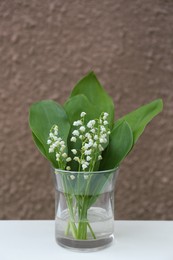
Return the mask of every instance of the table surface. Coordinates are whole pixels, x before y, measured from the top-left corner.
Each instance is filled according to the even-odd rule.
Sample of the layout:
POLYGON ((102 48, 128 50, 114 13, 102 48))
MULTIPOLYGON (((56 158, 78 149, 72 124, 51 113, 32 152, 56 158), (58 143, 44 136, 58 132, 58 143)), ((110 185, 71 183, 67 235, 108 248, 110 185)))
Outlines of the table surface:
POLYGON ((58 259, 83 260, 87 259, 92 260, 100 260, 109 258, 109 260, 132 260, 173 260, 173 221, 115 221, 115 239, 113 244, 107 248, 96 252, 84 253, 75 252, 61 247, 55 242, 54 235, 54 221, 10 221, 1 220, 0 223, 0 260, 53 260, 58 259))

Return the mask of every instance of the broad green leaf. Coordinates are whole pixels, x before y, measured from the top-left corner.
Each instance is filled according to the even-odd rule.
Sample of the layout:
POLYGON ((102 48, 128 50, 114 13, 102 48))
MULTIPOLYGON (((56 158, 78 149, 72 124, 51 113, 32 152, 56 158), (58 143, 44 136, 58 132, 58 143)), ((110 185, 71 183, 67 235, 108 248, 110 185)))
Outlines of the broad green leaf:
POLYGON ((91 72, 88 74, 83 78, 79 81, 72 91, 71 94, 70 98, 81 94, 86 96, 89 102, 93 107, 92 113, 94 118, 95 114, 99 115, 103 112, 107 112, 109 114, 109 118, 108 119, 110 128, 112 128, 114 120, 114 104, 111 97, 110 97, 101 85, 93 72, 91 72))
MULTIPOLYGON (((73 127, 73 122, 80 119, 80 116, 81 112, 86 112, 85 120, 85 124, 87 124, 88 121, 93 119, 97 119, 99 118, 101 113, 99 109, 95 109, 97 108, 92 104, 91 104, 86 96, 82 94, 80 94, 70 98, 66 101, 64 105, 64 109, 66 112, 69 119, 69 121, 72 127, 73 127)), ((108 120, 109 122, 110 118, 108 115, 108 120)))
POLYGON ((161 99, 158 99, 154 101, 139 108, 117 120, 115 127, 120 123, 125 120, 127 121, 131 128, 133 133, 133 139, 134 144, 135 144, 140 136, 143 132, 147 124, 158 114, 162 111, 163 107, 163 103, 161 99))
POLYGON ((73 122, 80 119, 80 116, 81 112, 86 112, 85 121, 87 122, 92 119, 97 118, 101 115, 100 114, 99 111, 95 110, 95 107, 91 104, 86 96, 82 94, 80 94, 70 98, 66 101, 64 105, 64 109, 66 112, 69 119, 71 126, 73 123, 73 122))
POLYGON ((32 105, 30 109, 29 118, 29 124, 33 134, 34 140, 38 148, 42 153, 53 165, 54 167, 58 166, 55 158, 55 154, 51 153, 48 152, 49 146, 47 145, 47 141, 49 133, 51 128, 54 124, 58 125, 59 129, 59 133, 60 137, 64 140, 65 143, 67 143, 67 138, 69 133, 70 127, 70 126, 66 113, 62 107, 58 104, 55 102, 51 100, 43 100, 45 101, 38 102, 32 105))
POLYGON ((105 151, 103 153, 103 158, 100 164, 100 166, 99 170, 103 170, 112 169, 118 166, 120 163, 126 156, 131 149, 133 144, 133 137, 131 129, 129 125, 126 121, 122 121, 118 126, 114 128, 110 135, 110 139, 109 144, 105 151))
POLYGON ((46 152, 46 151, 43 145, 35 135, 32 131, 32 136, 35 144, 44 157, 46 157, 47 159, 46 152))

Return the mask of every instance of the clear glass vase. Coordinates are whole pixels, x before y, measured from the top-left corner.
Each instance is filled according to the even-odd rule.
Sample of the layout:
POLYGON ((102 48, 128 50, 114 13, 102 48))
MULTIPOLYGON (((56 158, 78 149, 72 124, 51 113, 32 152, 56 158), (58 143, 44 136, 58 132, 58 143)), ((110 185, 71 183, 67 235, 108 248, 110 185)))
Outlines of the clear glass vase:
POLYGON ((89 251, 93 251, 101 249, 110 245, 114 238, 114 189, 116 176, 118 172, 118 169, 114 169, 105 171, 89 172, 74 172, 56 169, 54 169, 54 175, 56 191, 55 196, 55 234, 57 243, 61 246, 75 250, 89 251))

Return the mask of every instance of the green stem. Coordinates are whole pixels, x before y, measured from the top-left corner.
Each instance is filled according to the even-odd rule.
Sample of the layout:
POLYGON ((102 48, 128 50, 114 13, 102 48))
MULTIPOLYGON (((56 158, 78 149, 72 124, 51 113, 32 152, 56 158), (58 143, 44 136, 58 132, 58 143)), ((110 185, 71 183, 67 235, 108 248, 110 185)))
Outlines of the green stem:
POLYGON ((87 224, 92 235, 95 240, 96 238, 96 237, 89 222, 87 222, 87 224))
POLYGON ((69 233, 70 227, 70 221, 68 221, 68 223, 65 233, 66 237, 69 233))
MULTIPOLYGON (((73 209, 73 199, 70 197, 72 196, 67 193, 68 189, 67 190, 66 176, 62 176, 63 178, 63 186, 65 193, 64 192, 65 196, 67 205, 69 212, 70 217, 70 221, 69 222, 73 237, 77 239, 77 229, 75 223, 75 219, 73 209)), ((69 233, 68 227, 67 225, 67 229, 69 233)))
POLYGON ((72 203, 74 202, 70 199, 72 198, 69 198, 69 195, 65 194, 67 204, 69 211, 70 219, 69 224, 70 222, 70 226, 72 233, 72 234, 74 238, 77 238, 77 228, 76 228, 74 215, 72 203))
POLYGON ((80 212, 79 218, 78 231, 78 239, 86 240, 87 238, 87 221, 88 223, 87 216, 87 210, 85 206, 86 204, 84 203, 82 208, 80 212))
POLYGON ((79 217, 78 234, 78 239, 81 239, 86 240, 87 238, 87 227, 89 227, 89 229, 93 238, 96 239, 96 237, 89 222, 87 217, 87 213, 89 208, 88 207, 88 202, 90 201, 90 197, 86 196, 84 196, 84 198, 82 200, 82 206, 79 217))

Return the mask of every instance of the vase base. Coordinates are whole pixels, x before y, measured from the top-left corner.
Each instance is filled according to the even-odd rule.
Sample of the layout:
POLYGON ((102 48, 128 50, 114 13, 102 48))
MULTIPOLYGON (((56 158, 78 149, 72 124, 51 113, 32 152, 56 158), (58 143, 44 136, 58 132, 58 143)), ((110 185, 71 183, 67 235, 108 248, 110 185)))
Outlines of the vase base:
POLYGON ((108 236, 110 237, 100 239, 92 240, 75 240, 62 237, 60 237, 56 238, 56 242, 61 246, 65 248, 69 249, 73 251, 90 252, 97 251, 105 248, 110 246, 112 243, 114 239, 114 236, 112 235, 108 236))

